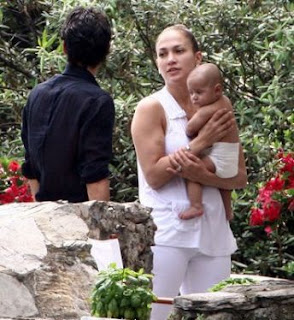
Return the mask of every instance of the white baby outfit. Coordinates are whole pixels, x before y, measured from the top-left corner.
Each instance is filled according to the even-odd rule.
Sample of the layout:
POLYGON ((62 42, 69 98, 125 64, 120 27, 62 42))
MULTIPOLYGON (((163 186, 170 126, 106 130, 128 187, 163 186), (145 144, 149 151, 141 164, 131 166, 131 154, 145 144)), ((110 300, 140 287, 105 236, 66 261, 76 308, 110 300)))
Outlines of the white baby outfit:
POLYGON ((212 147, 204 151, 204 154, 210 157, 215 166, 216 170, 215 174, 221 178, 230 178, 236 176, 238 172, 239 156, 239 143, 218 142, 214 143, 212 147))

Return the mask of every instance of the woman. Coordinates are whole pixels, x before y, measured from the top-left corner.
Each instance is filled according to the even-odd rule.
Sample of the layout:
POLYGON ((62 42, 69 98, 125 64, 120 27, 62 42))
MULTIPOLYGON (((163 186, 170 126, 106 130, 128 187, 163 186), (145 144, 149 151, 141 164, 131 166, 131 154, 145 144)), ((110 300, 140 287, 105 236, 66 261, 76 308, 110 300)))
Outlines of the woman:
MULTIPOLYGON (((225 212, 221 196, 218 188, 227 189, 240 188, 246 186, 246 172, 243 153, 240 151, 239 172, 236 177, 228 179, 222 179, 207 170, 197 155, 227 134, 234 121, 231 113, 221 108, 209 121, 194 139, 190 143, 185 133, 185 127, 193 111, 186 83, 188 75, 202 60, 202 55, 198 48, 197 42, 191 32, 184 25, 176 25, 164 29, 157 39, 156 50, 158 70, 165 82, 164 88, 139 102, 132 123, 132 134, 138 161, 139 197, 142 204, 153 208, 152 215, 157 228, 153 250, 153 272, 154 276, 153 289, 156 295, 163 297, 175 297, 178 293, 185 294, 203 292, 216 283, 230 276, 231 260, 230 256, 236 249, 236 244, 228 222, 225 217, 225 212), (181 220, 177 215, 190 205, 187 195, 184 178, 203 184, 203 201, 204 213, 201 217, 197 217, 189 220, 181 220), (185 152, 183 146, 190 151, 185 152)), ((167 318, 170 310, 168 306, 155 304, 152 310, 151 320, 163 320, 167 318)), ((224 98, 216 102, 224 105, 229 102, 224 98)))

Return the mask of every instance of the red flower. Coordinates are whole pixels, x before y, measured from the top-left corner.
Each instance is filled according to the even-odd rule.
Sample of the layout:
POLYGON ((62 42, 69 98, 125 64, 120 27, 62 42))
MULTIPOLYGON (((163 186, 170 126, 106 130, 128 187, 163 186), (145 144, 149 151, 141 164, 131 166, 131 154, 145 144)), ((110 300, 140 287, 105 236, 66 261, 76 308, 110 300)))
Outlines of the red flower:
POLYGON ((30 190, 27 184, 24 184, 18 187, 16 184, 12 183, 11 186, 6 189, 5 189, 4 193, 0 194, 0 202, 1 204, 5 204, 15 202, 32 202, 33 198, 30 192, 30 190))
POLYGON ((280 159, 282 159, 284 156, 284 151, 281 147, 280 149, 279 147, 277 155, 276 154, 275 158, 280 159))
POLYGON ((263 207, 264 211, 264 216, 266 220, 272 222, 276 220, 280 217, 281 209, 282 205, 277 201, 273 200, 264 205, 263 207))
POLYGON ((30 191, 27 180, 22 176, 20 170, 21 166, 18 162, 14 160, 10 161, 4 160, 2 165, 0 162, 0 174, 1 178, 0 191, 0 204, 5 204, 15 202, 27 202, 34 201, 30 191))
POLYGON ((11 185, 11 186, 6 189, 5 188, 5 193, 11 195, 15 197, 18 195, 18 187, 14 184, 11 185))
POLYGON ((293 177, 294 173, 294 159, 293 154, 291 154, 289 153, 288 155, 280 159, 284 163, 284 167, 281 168, 281 172, 289 172, 293 177))
POLYGON ((273 178, 269 181, 266 183, 265 188, 268 190, 273 190, 275 191, 282 190, 285 184, 285 180, 281 179, 280 176, 276 176, 278 177, 273 178))
POLYGON ((268 236, 269 235, 273 232, 273 231, 271 227, 270 226, 266 226, 268 227, 264 227, 266 228, 264 229, 268 236))
POLYGON ((3 193, 1 194, 0 195, 0 202, 1 204, 5 204, 14 202, 15 198, 12 194, 7 193, 3 193))
POLYGON ((265 231, 269 236, 272 232, 274 228, 278 230, 280 226, 283 218, 283 223, 287 223, 289 216, 289 211, 294 211, 294 199, 293 195, 294 183, 294 153, 290 153, 285 156, 281 153, 278 154, 279 159, 279 163, 276 163, 273 168, 277 170, 274 177, 267 182, 260 189, 256 201, 257 202, 255 207, 251 209, 250 225, 265 225, 265 231))
POLYGON ((264 221, 264 214, 263 210, 262 210, 258 208, 253 208, 251 209, 250 224, 252 226, 263 225, 264 221))
POLYGON ((20 168, 20 166, 18 162, 14 160, 10 162, 8 166, 8 170, 12 171, 13 172, 17 172, 20 168))
POLYGON ((290 202, 289 207, 288 205, 288 210, 293 211, 294 211, 294 200, 293 198, 290 202))
POLYGON ((274 190, 270 189, 268 189, 265 187, 261 188, 260 187, 259 194, 259 195, 257 199, 258 202, 270 202, 272 198, 271 197, 272 194, 274 190))
POLYGON ((32 195, 28 192, 19 197, 19 202, 32 202, 33 200, 33 199, 32 195))
POLYGON ((293 189, 294 187, 294 176, 292 176, 288 178, 286 189, 293 189))

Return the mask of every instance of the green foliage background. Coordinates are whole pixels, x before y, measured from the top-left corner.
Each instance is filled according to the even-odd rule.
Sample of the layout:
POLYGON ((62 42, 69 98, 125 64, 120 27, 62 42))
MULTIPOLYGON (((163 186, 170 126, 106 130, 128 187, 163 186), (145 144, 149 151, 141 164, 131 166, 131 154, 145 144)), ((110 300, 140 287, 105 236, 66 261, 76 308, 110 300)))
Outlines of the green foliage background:
POLYGON ((107 62, 103 67, 98 77, 101 86, 111 93, 115 100, 116 110, 116 125, 114 139, 114 152, 115 156, 111 165, 112 175, 112 197, 114 201, 134 201, 137 197, 136 160, 129 129, 131 119, 137 102, 143 97, 162 86, 162 80, 158 74, 154 56, 154 43, 157 35, 167 24, 184 23, 193 31, 201 45, 205 61, 216 62, 224 74, 226 92, 233 102, 245 154, 249 180, 248 187, 244 190, 233 192, 235 216, 232 227, 240 248, 234 256, 234 271, 251 272, 274 276, 291 277, 285 266, 293 260, 293 230, 289 229, 282 235, 280 247, 259 228, 248 227, 249 212, 255 198, 259 184, 273 175, 272 168, 273 159, 279 147, 289 151, 293 150, 294 132, 293 95, 294 82, 293 61, 294 37, 294 5, 291 1, 273 0, 228 1, 160 0, 102 0, 98 1, 84 0, 24 0, 8 1, 0 0, 0 138, 1 144, 0 157, 23 159, 23 149, 20 139, 20 131, 21 111, 24 105, 29 91, 34 85, 63 70, 66 60, 62 52, 62 46, 58 31, 68 11, 76 5, 95 5, 103 9, 111 19, 114 36, 111 53, 107 62))

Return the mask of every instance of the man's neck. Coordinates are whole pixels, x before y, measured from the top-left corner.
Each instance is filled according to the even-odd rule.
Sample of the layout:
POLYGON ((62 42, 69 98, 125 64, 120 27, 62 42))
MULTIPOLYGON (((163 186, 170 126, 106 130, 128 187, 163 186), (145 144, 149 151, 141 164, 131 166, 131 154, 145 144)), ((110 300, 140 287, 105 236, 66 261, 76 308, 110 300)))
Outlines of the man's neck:
POLYGON ((91 74, 95 77, 98 71, 99 67, 99 65, 98 65, 94 67, 88 66, 87 69, 91 74))

